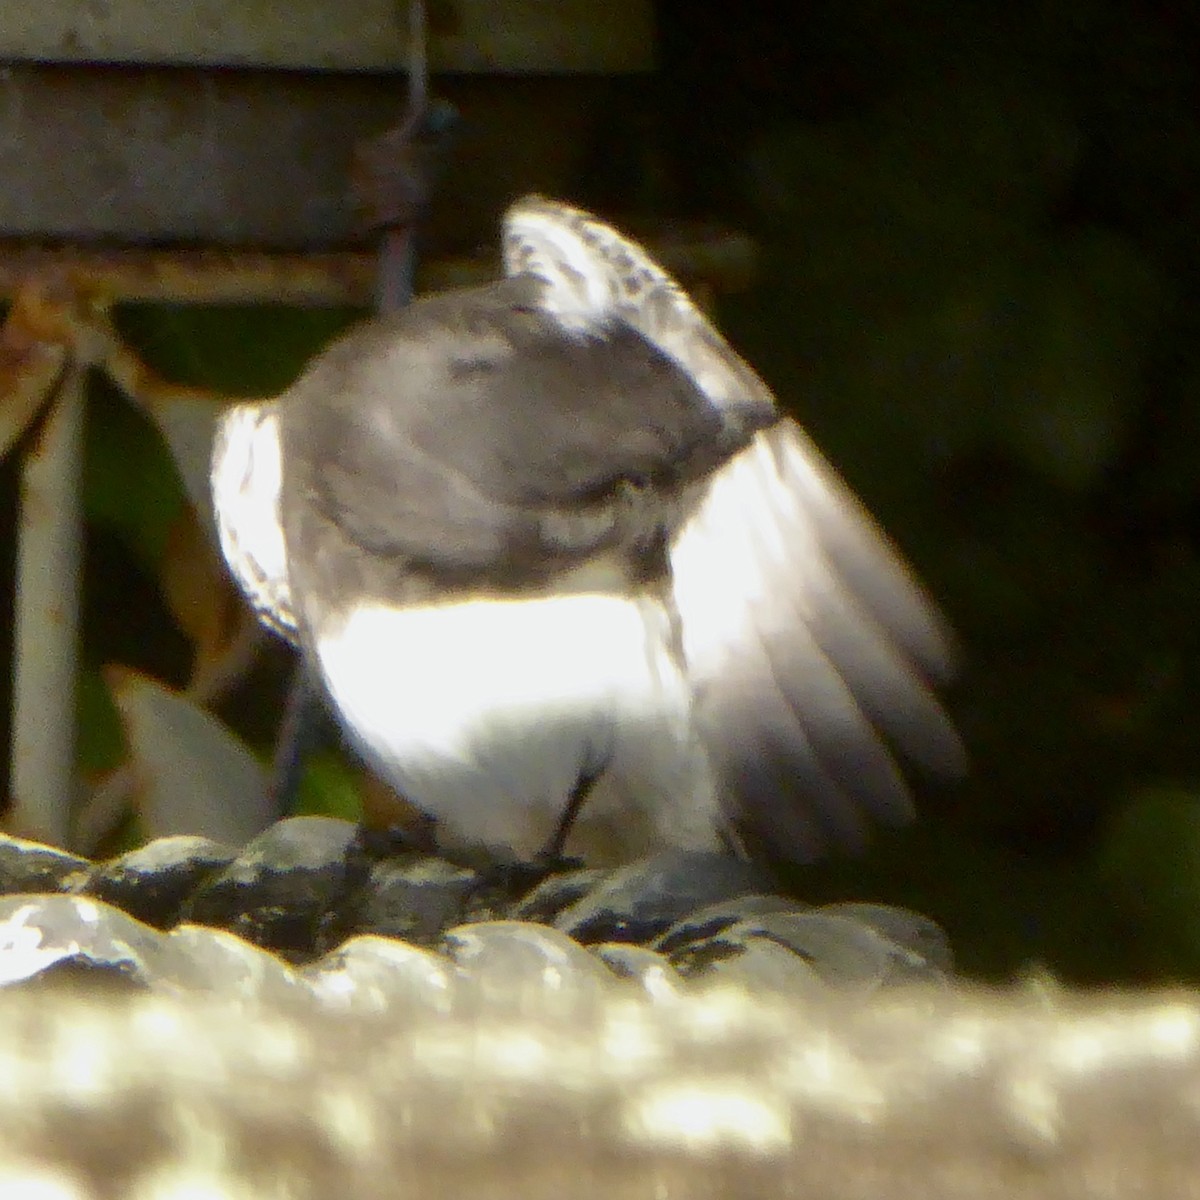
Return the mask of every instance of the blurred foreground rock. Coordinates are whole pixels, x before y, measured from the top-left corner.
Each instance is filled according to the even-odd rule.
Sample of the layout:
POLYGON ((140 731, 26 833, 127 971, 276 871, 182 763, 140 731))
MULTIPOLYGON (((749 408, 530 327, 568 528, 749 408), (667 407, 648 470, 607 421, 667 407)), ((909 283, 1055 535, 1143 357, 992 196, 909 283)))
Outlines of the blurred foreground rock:
POLYGON ((907 910, 863 903, 814 907, 775 893, 771 877, 751 864, 720 854, 665 853, 613 870, 470 867, 391 845, 386 838, 330 817, 283 819, 238 851, 199 837, 167 837, 97 865, 42 845, 0 835, 0 985, 83 973, 168 992, 181 987, 207 994, 262 999, 292 990, 328 992, 326 975, 369 960, 366 970, 381 1005, 424 988, 427 975, 437 976, 437 1008, 445 1009, 455 988, 489 993, 539 981, 549 970, 565 989, 582 980, 624 979, 651 991, 717 981, 793 995, 832 989, 857 999, 898 983, 945 982, 952 962, 944 934, 933 922, 907 910))
POLYGON ((290 999, 246 1003, 187 995, 85 997, 62 990, 0 994, 0 1195, 62 1200, 282 1197, 304 1200, 455 1196, 586 1198, 800 1195, 838 1200, 889 1199, 1194 1196, 1200 1155, 1200 1002, 1194 997, 1080 1000, 896 991, 862 1007, 814 996, 790 1002, 736 988, 673 995, 667 1003, 611 982, 575 991, 566 1005, 520 988, 452 1013, 408 1001, 368 1015, 290 999))
POLYGON ((615 870, 488 871, 394 848, 328 817, 281 822, 239 851, 197 838, 167 838, 99 865, 15 838, 0 841, 0 1197, 43 1200, 357 1200, 449 1196, 581 1198, 803 1195, 831 1200, 1189 1196, 1200 1178, 1200 996, 1071 997, 1044 986, 991 994, 954 984, 943 932, 916 912, 861 902, 812 907, 774 892, 756 868, 715 855, 666 854, 615 870))

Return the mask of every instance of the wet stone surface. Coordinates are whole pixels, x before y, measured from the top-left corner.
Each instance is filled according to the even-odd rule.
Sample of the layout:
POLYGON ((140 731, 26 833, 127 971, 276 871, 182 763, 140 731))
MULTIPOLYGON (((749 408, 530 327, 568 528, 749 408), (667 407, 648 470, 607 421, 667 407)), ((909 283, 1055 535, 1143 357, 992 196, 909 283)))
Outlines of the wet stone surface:
MULTIPOLYGON (((887 937, 876 928, 834 905, 829 908, 767 912, 731 923, 710 936, 679 943, 669 959, 685 978, 729 981, 744 976, 746 981, 776 987, 778 972, 786 965, 782 987, 801 964, 826 986, 868 994, 884 985, 937 980, 945 976, 945 967, 910 944, 887 937)), ((915 920, 908 927, 914 943, 926 934, 915 920)), ((900 915, 917 917, 897 909, 896 929, 905 927, 900 915)))
POLYGON ((726 984, 799 996, 830 992, 863 998, 889 986, 946 980, 953 966, 941 928, 918 913, 854 901, 815 908, 771 891, 770 878, 752 865, 724 855, 665 853, 615 869, 584 869, 574 864, 501 871, 462 865, 363 835, 350 822, 299 816, 280 822, 238 851, 200 838, 169 837, 96 865, 17 838, 0 840, 0 986, 36 987, 66 978, 91 991, 99 984, 375 1013, 403 1004, 454 1012, 510 1008, 583 1012, 609 987, 626 988, 662 1002, 695 985, 726 984))
POLYGON ((0 835, 0 895, 28 892, 59 891, 93 865, 87 860, 41 844, 8 835, 0 835))
POLYGON ((357 840, 357 828, 348 822, 322 817, 297 817, 281 820, 255 839, 221 871, 203 884, 183 907, 182 914, 186 921, 225 928, 290 960, 303 961, 322 945, 322 930, 333 923, 341 903, 367 876, 370 865, 357 840))
POLYGON ((517 918, 551 925, 561 913, 570 908, 608 880, 611 874, 609 870, 601 868, 575 868, 566 870, 543 880, 515 904, 512 915, 517 918))
POLYGON ((761 890, 769 882, 763 873, 748 862, 723 854, 668 852, 614 870, 554 918, 554 926, 583 943, 611 941, 640 943, 655 937, 699 907, 731 900, 761 890))
POLYGON ((98 866, 89 872, 83 892, 113 905, 142 921, 167 930, 181 920, 184 906, 200 888, 235 860, 238 851, 205 838, 185 836, 163 837, 98 866))
POLYGON ((472 900, 480 885, 478 873, 431 856, 411 856, 397 860, 383 861, 372 865, 364 882, 348 899, 341 931, 348 933, 375 934, 423 945, 432 945, 439 942, 445 930, 468 919, 472 900))

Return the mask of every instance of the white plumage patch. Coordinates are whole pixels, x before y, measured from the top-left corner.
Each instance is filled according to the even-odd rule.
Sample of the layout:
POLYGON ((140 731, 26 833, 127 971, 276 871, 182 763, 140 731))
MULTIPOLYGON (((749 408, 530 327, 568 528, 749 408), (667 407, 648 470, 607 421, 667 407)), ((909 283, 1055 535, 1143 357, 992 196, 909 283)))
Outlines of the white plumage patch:
POLYGON ((279 509, 282 470, 278 425, 274 403, 235 405, 218 422, 212 456, 211 478, 215 516, 222 552, 241 589, 263 621, 290 640, 297 628, 288 579, 286 548, 279 509))
POLYGON ((963 767, 963 750, 927 682, 949 672, 949 647, 934 609, 865 513, 794 422, 785 420, 755 438, 711 477, 702 501, 670 546, 673 592, 697 727, 719 777, 738 798, 739 810, 796 858, 815 858, 830 846, 857 850, 864 842, 868 817, 896 824, 912 816, 911 797, 884 740, 893 740, 912 758, 933 770, 953 775, 963 767))
POLYGON ((668 649, 669 621, 661 606, 652 600, 584 593, 515 600, 478 600, 398 610, 376 605, 363 606, 317 637, 318 659, 330 694, 358 743, 402 794, 438 819, 440 841, 487 845, 497 852, 530 856, 545 846, 579 777, 605 772, 584 807, 567 849, 587 847, 597 859, 641 842, 713 848, 716 836, 715 804, 701 750, 691 730, 688 689, 668 649))
POLYGON ((619 297, 617 282, 609 270, 599 268, 596 253, 586 237, 587 229, 583 223, 562 219, 568 213, 582 218, 584 214, 554 206, 544 209, 535 198, 528 198, 511 207, 504 219, 504 273, 510 277, 522 274, 532 274, 545 284, 545 306, 565 329, 576 334, 598 333, 616 315, 619 297))
MULTIPOLYGON (((753 613, 772 599, 763 561, 763 549, 750 534, 756 524, 761 530, 759 535, 767 545, 779 537, 778 519, 769 472, 765 467, 766 443, 760 437, 715 475, 699 508, 674 540, 670 552, 675 601, 680 614, 680 627, 689 673, 716 681, 724 670, 737 664, 739 649, 754 633, 753 613)), ((794 543, 782 551, 803 561, 812 548, 794 543)))

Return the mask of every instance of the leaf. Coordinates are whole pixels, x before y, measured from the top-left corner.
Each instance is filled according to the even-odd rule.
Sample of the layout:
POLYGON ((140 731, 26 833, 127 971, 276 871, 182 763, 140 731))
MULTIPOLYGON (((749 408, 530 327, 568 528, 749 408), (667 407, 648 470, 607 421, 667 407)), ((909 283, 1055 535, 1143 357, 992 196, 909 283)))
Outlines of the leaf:
POLYGON ((151 400, 149 411, 170 453, 185 493, 194 511, 201 519, 207 531, 214 531, 210 484, 210 463, 217 420, 225 405, 219 396, 169 389, 151 400))
POLYGON ((93 779, 117 768, 126 756, 121 721, 105 682, 98 670, 84 668, 79 673, 76 692, 77 732, 76 757, 80 771, 86 779, 93 779))
POLYGON ((311 756, 302 774, 296 811, 297 815, 322 815, 357 821, 362 817, 363 804, 359 784, 361 772, 349 766, 340 755, 327 752, 311 756))
POLYGON ((275 305, 198 305, 126 304, 114 311, 114 324, 128 345, 141 355, 148 367, 179 385, 214 389, 244 397, 276 394, 292 382, 310 356, 359 313, 351 309, 296 309, 275 305))
POLYGON ((1200 931, 1195 916, 1200 903, 1200 794, 1180 788, 1148 787, 1136 791, 1104 830, 1097 857, 1097 867, 1136 924, 1141 949, 1159 953, 1161 967, 1178 976, 1181 969, 1194 979, 1200 976, 1200 931))
POLYGON ((205 307, 161 306, 126 306, 116 311, 109 332, 106 371, 137 407, 150 416, 168 448, 185 493, 209 533, 213 533, 210 485, 210 460, 216 421, 233 397, 273 394, 283 389, 298 373, 309 356, 349 320, 348 310, 292 310, 275 306, 205 307))
POLYGON ((97 378, 91 390, 84 463, 83 502, 88 519, 114 530, 150 576, 157 576, 170 529, 187 503, 177 472, 157 430, 148 416, 128 403, 104 377, 97 378))
POLYGON ((161 376, 121 341, 119 329, 114 324, 101 325, 105 340, 104 368, 107 378, 143 413, 149 416, 167 450, 184 493, 194 509, 211 526, 212 519, 209 482, 211 450, 217 418, 229 399, 205 389, 174 383, 161 376))
POLYGON ((1087 229, 1053 247, 1028 274, 1020 301, 1023 311, 1022 327, 1012 343, 1017 355, 1006 402, 995 412, 997 437, 1027 465, 1065 489, 1081 492, 1095 486, 1124 447, 1132 414, 1136 409, 1147 345, 1164 308, 1167 292, 1154 267, 1133 245, 1115 235, 1087 229))
POLYGON ((136 777, 135 801, 146 835, 150 838, 178 834, 206 836, 232 845, 241 845, 268 827, 277 817, 268 797, 266 771, 249 749, 213 716, 191 700, 130 669, 112 665, 105 669, 105 678, 122 719, 130 756, 129 764, 136 777))
POLYGON ((245 609, 218 553, 202 528, 198 517, 190 508, 181 511, 168 532, 162 560, 160 589, 165 602, 179 628, 194 643, 192 682, 224 675, 226 662, 243 629, 245 609))

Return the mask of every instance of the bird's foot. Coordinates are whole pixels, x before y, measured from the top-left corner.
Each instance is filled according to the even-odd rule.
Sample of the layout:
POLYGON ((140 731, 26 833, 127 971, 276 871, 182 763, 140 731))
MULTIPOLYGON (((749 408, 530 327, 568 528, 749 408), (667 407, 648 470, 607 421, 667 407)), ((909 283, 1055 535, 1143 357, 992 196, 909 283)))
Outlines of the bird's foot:
POLYGON ((547 853, 543 851, 526 861, 494 861, 480 868, 480 891, 510 898, 514 902, 522 898, 549 877, 584 867, 583 860, 575 857, 547 853))

